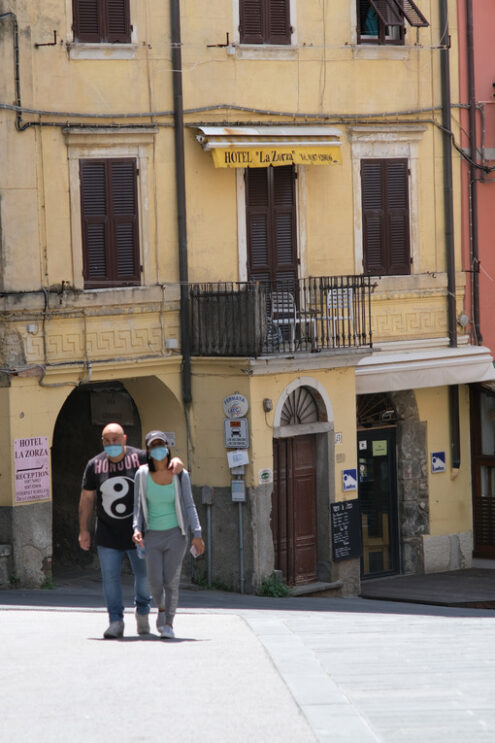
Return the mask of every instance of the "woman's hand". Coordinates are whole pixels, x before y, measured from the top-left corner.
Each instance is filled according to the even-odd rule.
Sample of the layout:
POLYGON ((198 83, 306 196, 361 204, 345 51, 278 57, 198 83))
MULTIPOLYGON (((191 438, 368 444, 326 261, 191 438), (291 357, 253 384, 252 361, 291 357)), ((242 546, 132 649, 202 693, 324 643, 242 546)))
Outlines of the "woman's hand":
POLYGON ((192 539, 192 544, 195 548, 197 552, 198 557, 199 556, 203 554, 205 549, 205 545, 203 539, 198 537, 196 537, 192 539))
POLYGON ((142 533, 138 530, 135 530, 132 538, 134 542, 140 545, 141 546, 143 546, 143 537, 142 533))

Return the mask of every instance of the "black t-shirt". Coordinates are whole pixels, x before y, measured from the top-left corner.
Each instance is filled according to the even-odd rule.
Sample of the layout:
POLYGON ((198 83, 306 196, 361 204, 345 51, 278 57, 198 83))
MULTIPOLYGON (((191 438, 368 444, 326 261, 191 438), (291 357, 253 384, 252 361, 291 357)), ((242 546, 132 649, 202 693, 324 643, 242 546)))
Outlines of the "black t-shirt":
POLYGON ((140 465, 146 462, 146 452, 126 445, 124 460, 116 463, 110 461, 105 452, 101 452, 87 463, 82 480, 82 489, 96 492, 96 545, 122 550, 127 550, 136 547, 132 541, 132 523, 134 499, 134 476, 140 465))

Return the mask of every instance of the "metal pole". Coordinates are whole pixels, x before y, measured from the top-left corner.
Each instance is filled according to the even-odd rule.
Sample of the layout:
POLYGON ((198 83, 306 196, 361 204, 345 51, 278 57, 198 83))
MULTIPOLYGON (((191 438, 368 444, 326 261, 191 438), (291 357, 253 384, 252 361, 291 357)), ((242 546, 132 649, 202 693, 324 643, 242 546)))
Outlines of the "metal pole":
POLYGON ((211 505, 207 504, 206 507, 207 531, 207 583, 208 587, 211 587, 211 505))
POLYGON ((238 511, 239 517, 239 561, 240 583, 240 593, 244 595, 244 556, 243 533, 243 515, 242 513, 243 503, 239 501, 238 505, 239 507, 238 511))

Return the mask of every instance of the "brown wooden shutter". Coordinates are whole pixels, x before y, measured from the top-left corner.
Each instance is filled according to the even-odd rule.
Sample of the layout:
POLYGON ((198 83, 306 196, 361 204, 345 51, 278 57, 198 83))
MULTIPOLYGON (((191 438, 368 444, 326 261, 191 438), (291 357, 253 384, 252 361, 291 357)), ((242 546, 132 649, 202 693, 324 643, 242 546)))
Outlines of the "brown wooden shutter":
POLYGON ((272 222, 274 254, 273 259, 273 266, 274 278, 279 289, 289 291, 294 294, 297 280, 297 262, 295 232, 295 203, 294 170, 292 166, 269 168, 269 178, 272 182, 272 222))
POLYGON ((89 286, 96 282, 104 282, 108 276, 107 244, 109 240, 108 233, 108 211, 106 181, 106 166, 103 160, 80 161, 81 199, 82 227, 83 261, 83 269, 85 284, 89 286))
POLYGON ((269 282, 272 286, 294 292, 297 279, 297 254, 296 233, 294 171, 292 165, 273 168, 255 168, 246 170, 246 208, 248 255, 248 273, 250 280, 269 282))
POLYGON ((264 43, 264 28, 263 17, 264 19, 263 6, 264 0, 239 0, 240 4, 240 39, 241 43, 250 44, 260 44, 264 43))
POLYGON ((265 40, 267 44, 291 44, 290 9, 289 0, 269 0, 267 3, 267 34, 265 40))
POLYGON ((74 37, 77 42, 97 43, 101 41, 103 32, 102 25, 102 20, 100 3, 96 0, 73 0, 73 21, 74 37))
POLYGON ((249 278, 265 283, 271 281, 271 271, 269 255, 270 241, 270 226, 267 170, 262 168, 255 168, 246 170, 246 208, 249 278))
POLYGON ((290 44, 291 40, 290 13, 290 0, 239 0, 240 16, 240 37, 241 43, 250 44, 290 44))
POLYGON ((85 288, 95 288, 109 286, 136 285, 140 282, 136 173, 136 162, 131 159, 113 160, 84 160, 80 162, 83 265, 85 288))
POLYGON ((131 43, 131 32, 129 0, 73 0, 74 37, 78 42, 97 43, 104 42, 113 43, 131 43))
POLYGON ((130 43, 131 39, 131 28, 130 19, 129 0, 106 0, 106 40, 111 43, 130 43))
POLYGON ((386 160, 361 160, 362 209, 363 215, 363 251, 365 272, 375 275, 401 275, 410 273, 409 205, 408 200, 408 160, 384 159, 386 160))
POLYGON ((410 274, 410 250, 409 217, 408 176, 408 160, 385 160, 387 206, 389 245, 390 275, 410 274))
POLYGON ((139 283, 138 248, 138 234, 136 174, 136 164, 134 160, 127 159, 109 161, 111 197, 112 204, 113 260, 113 273, 115 279, 133 283, 139 283))

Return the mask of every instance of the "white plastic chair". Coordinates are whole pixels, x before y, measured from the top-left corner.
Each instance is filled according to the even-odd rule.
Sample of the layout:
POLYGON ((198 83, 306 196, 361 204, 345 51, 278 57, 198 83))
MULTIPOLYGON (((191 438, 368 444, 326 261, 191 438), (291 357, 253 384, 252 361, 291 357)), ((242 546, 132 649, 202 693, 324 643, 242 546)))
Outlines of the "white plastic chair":
POLYGON ((353 291, 352 287, 340 287, 328 290, 327 299, 327 332, 329 340, 331 339, 334 346, 338 337, 342 338, 346 333, 349 334, 353 332, 354 319, 353 308, 353 291), (330 324, 332 324, 332 334, 330 334, 330 324))
POLYGON ((301 321, 297 316, 297 307, 292 293, 287 291, 271 292, 271 319, 274 324, 281 328, 286 326, 289 330, 289 335, 290 349, 293 353, 295 349, 295 326, 301 321))

